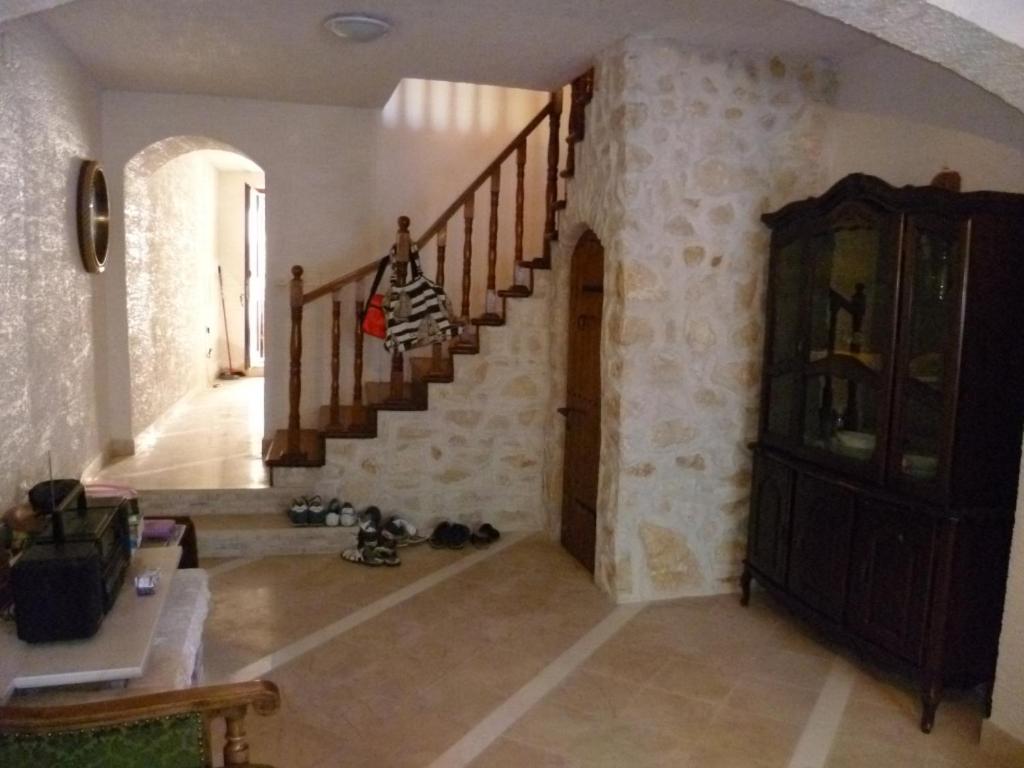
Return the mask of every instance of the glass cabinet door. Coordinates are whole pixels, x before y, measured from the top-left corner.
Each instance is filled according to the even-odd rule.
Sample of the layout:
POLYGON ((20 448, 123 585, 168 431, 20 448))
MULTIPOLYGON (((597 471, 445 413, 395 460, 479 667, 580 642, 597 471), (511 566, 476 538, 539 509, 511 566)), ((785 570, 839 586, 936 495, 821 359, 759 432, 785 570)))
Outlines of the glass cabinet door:
POLYGON ((784 443, 793 441, 798 430, 797 412, 799 407, 800 372, 803 361, 801 339, 803 332, 802 320, 804 303, 805 259, 804 240, 800 238, 787 239, 783 235, 773 249, 770 273, 770 293, 767 366, 764 379, 765 393, 764 406, 766 417, 764 423, 764 433, 784 443))
POLYGON ((833 214, 825 227, 809 238, 808 246, 811 268, 807 359, 804 368, 804 377, 801 439, 804 447, 827 455, 848 467, 880 465, 888 413, 886 391, 895 320, 895 243, 888 214, 860 204, 847 204, 833 214))
POLYGON ((897 373, 897 407, 891 471, 915 481, 934 482, 940 474, 945 434, 945 398, 951 364, 945 350, 952 349, 959 307, 962 238, 959 226, 954 222, 931 217, 911 217, 905 233, 904 302, 901 345, 897 373))

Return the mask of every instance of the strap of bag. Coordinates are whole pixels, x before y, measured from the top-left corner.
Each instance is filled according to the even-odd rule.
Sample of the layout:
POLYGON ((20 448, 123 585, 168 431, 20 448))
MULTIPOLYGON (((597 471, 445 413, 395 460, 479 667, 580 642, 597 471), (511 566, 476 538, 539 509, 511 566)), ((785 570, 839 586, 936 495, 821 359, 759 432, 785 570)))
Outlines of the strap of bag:
POLYGON ((393 250, 392 250, 380 260, 376 274, 367 298, 367 303, 377 292, 384 273, 390 263, 393 250))

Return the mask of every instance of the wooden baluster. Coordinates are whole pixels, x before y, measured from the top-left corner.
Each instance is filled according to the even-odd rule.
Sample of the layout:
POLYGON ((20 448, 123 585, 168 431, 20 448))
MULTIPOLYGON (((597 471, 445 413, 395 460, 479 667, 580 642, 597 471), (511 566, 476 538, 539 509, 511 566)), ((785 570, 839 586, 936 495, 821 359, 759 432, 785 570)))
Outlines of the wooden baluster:
POLYGON ((357 299, 355 307, 355 328, 353 374, 353 389, 352 398, 354 409, 357 413, 362 410, 363 402, 363 374, 364 352, 364 335, 362 326, 364 315, 369 304, 369 299, 362 301, 357 299))
POLYGON ((331 354, 331 384, 329 414, 329 422, 331 426, 339 425, 340 409, 339 387, 340 377, 341 314, 341 301, 339 292, 335 291, 332 295, 331 354))
POLYGON ((303 458, 301 448, 301 430, 299 409, 301 396, 302 319, 303 315, 303 267, 296 265, 292 267, 293 278, 290 285, 291 328, 290 347, 289 408, 289 421, 286 457, 290 459, 303 458))
MULTIPOLYGON (((436 274, 436 282, 439 286, 444 287, 447 231, 447 222, 444 222, 438 232, 436 240, 437 265, 436 274)), ((428 378, 447 378, 447 371, 444 361, 444 354, 443 343, 435 342, 432 346, 432 362, 428 378)))
POLYGON ((225 714, 226 727, 225 742, 223 750, 224 764, 226 768, 233 766, 249 766, 249 747, 246 734, 244 720, 246 708, 242 707, 225 714))
POLYGON ((526 273, 523 262, 523 255, 525 195, 525 169, 527 158, 527 144, 525 138, 518 146, 516 152, 516 187, 515 210, 513 292, 528 295, 532 288, 527 284, 526 273))
POLYGON ((581 94, 582 85, 580 77, 572 81, 570 94, 570 108, 567 133, 565 141, 567 145, 565 168, 561 174, 561 178, 573 178, 575 171, 575 145, 580 139, 578 134, 579 120, 582 99, 581 94))
POLYGON ((542 259, 546 264, 550 264, 551 244, 557 239, 556 218, 556 209, 558 189, 559 135, 559 124, 562 111, 562 96, 561 91, 551 92, 551 108, 549 116, 549 132, 547 182, 545 204, 545 220, 542 259))
MULTIPOLYGON (((402 285, 406 282, 411 248, 411 239, 409 233, 410 219, 404 215, 398 218, 398 230, 396 244, 395 258, 392 266, 394 270, 397 284, 402 285)), ((401 351, 396 349, 392 354, 389 397, 389 401, 401 401, 405 399, 405 374, 404 357, 401 351)))
POLYGON ((498 312, 499 305, 496 284, 496 269, 498 249, 498 210, 500 191, 500 166, 495 168, 491 176, 490 191, 490 203, 488 241, 488 264, 487 285, 485 297, 485 309, 482 320, 493 323, 499 323, 503 319, 498 312))
POLYGON ((471 192, 464 202, 464 235, 461 313, 462 319, 466 324, 467 331, 470 317, 470 303, 472 256, 472 243, 474 208, 474 198, 471 192))

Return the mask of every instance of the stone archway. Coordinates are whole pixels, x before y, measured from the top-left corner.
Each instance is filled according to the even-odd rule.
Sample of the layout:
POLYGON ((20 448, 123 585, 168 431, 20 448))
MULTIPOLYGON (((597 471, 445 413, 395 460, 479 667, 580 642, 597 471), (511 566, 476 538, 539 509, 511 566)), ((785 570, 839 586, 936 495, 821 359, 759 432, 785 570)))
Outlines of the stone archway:
MULTIPOLYGON (((224 163, 223 157, 235 158, 239 168, 250 168, 263 187, 263 170, 235 147, 203 136, 174 136, 152 143, 132 157, 124 169, 125 276, 131 429, 133 438, 190 391, 210 383, 218 372, 217 357, 223 343, 224 320, 217 293, 222 234, 217 211, 223 207, 219 186, 222 176, 213 162, 224 163)), ((232 275, 237 271, 237 281, 244 280, 242 265, 232 262, 232 275)))

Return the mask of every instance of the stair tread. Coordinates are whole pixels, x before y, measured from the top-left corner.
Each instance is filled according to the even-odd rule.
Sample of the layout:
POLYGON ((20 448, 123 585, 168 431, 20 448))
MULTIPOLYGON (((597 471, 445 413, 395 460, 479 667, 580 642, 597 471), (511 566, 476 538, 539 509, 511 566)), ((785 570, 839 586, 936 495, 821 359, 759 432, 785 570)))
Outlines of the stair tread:
POLYGON ((440 370, 434 371, 434 361, 432 357, 417 357, 411 359, 412 374, 414 381, 441 383, 447 383, 453 381, 454 375, 454 367, 449 355, 442 358, 440 370))
POLYGON ((419 383, 403 382, 403 395, 398 399, 391 399, 391 382, 369 382, 364 385, 364 392, 369 407, 380 410, 427 410, 427 399, 425 385, 419 383))
POLYGON ((321 430, 326 438, 369 438, 376 437, 377 431, 376 411, 371 408, 352 405, 342 405, 339 409, 339 419, 337 424, 332 424, 330 417, 330 406, 323 406, 320 411, 320 420, 321 430))
POLYGON ((264 457, 264 463, 271 467, 319 467, 325 464, 325 451, 321 433, 316 430, 300 430, 300 456, 289 456, 287 452, 288 446, 288 430, 277 430, 264 457))
POLYGON ((471 321, 473 325, 480 326, 487 326, 496 327, 505 325, 505 318, 500 315, 494 314, 486 314, 473 318, 471 321))

